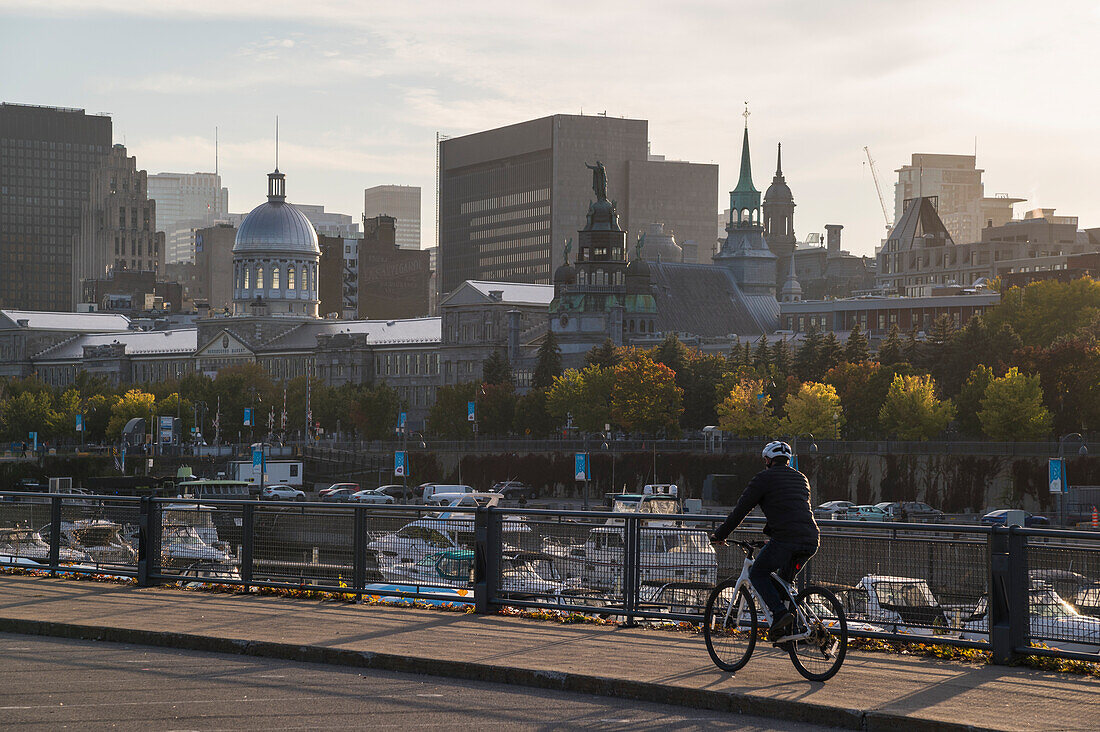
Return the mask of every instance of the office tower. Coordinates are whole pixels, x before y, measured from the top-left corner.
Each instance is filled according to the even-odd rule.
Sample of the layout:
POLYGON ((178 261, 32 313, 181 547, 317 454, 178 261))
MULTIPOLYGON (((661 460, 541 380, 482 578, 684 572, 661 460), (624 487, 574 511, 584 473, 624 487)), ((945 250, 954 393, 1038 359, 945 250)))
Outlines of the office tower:
POLYGON ((667 160, 649 153, 648 121, 598 116, 556 115, 439 142, 440 232, 437 275, 441 293, 449 292, 464 280, 478 280, 549 283, 567 241, 585 226, 587 205, 595 199, 585 164, 603 163, 609 190, 614 191, 621 224, 625 230, 641 233, 649 224, 661 223, 683 248, 686 262, 709 262, 715 239, 714 215, 718 196, 718 166, 667 160))
MULTIPOLYGON (((136 158, 128 156, 125 146, 115 144, 99 167, 92 172, 88 200, 82 207, 81 225, 74 252, 74 280, 78 288, 82 281, 100 280, 115 271, 148 272, 161 274, 164 264, 164 233, 157 231, 156 202, 147 197, 146 171, 138 170, 136 158)), ((81 289, 76 289, 78 301, 83 299, 81 289)))
POLYGON ((84 110, 2 103, 0 107, 0 307, 34 310, 72 311, 78 284, 74 269, 74 249, 77 245, 84 205, 89 202, 92 173, 111 151, 112 125, 110 117, 86 114, 84 110))
POLYGON ((396 219, 396 244, 398 248, 419 250, 421 246, 421 189, 417 186, 395 185, 378 185, 364 190, 364 218, 369 219, 379 216, 389 216, 396 219))
POLYGON ((955 243, 966 244, 981 241, 983 228, 1003 225, 1012 220, 1014 204, 1026 200, 1004 196, 988 197, 984 195, 983 169, 976 169, 976 155, 965 155, 913 153, 910 164, 897 169, 898 180, 895 186, 895 226, 899 223, 906 208, 906 201, 922 197, 935 199, 939 216, 955 243))
POLYGON ((220 175, 216 173, 179 173, 165 172, 147 176, 149 197, 157 201, 157 218, 158 230, 165 233, 166 243, 166 263, 195 262, 195 230, 213 226, 216 221, 224 218, 228 211, 228 189, 222 187, 220 175))

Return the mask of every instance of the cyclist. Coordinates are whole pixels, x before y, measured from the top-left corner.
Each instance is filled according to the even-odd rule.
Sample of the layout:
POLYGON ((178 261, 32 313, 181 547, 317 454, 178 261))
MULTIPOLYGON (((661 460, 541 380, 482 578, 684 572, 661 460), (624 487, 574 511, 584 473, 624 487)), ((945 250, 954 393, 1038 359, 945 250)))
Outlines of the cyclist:
POLYGON ((749 578, 773 618, 768 637, 773 642, 789 632, 796 620, 786 606, 779 590, 771 578, 771 572, 777 572, 789 581, 795 572, 818 550, 819 532, 810 503, 810 488, 806 476, 788 465, 793 452, 786 442, 772 441, 763 448, 762 453, 766 468, 753 477, 726 520, 710 537, 711 544, 722 544, 754 507, 760 506, 767 520, 764 530, 771 540, 757 553, 749 578))

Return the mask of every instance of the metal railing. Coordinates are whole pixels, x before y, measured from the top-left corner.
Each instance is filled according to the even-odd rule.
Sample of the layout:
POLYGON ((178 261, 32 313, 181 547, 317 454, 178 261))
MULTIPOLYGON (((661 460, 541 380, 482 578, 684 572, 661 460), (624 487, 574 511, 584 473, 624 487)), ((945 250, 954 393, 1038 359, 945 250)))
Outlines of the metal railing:
MULTIPOLYGON (((470 606, 483 613, 509 607, 573 612, 618 619, 629 625, 644 621, 699 623, 708 594, 718 581, 739 575, 744 557, 736 547, 712 547, 706 537, 723 517, 509 508, 460 509, 449 513, 418 506, 108 497, 64 494, 0 493, 0 565, 35 570, 132 577, 142 586, 173 582, 319 590, 370 598, 470 606)), ((1021 653, 1100 661, 1100 533, 957 525, 822 521, 820 549, 798 578, 830 588, 845 604, 852 636, 989 649, 996 663, 1009 663, 1021 653)), ((744 540, 762 537, 762 521, 751 517, 732 537, 744 540)))

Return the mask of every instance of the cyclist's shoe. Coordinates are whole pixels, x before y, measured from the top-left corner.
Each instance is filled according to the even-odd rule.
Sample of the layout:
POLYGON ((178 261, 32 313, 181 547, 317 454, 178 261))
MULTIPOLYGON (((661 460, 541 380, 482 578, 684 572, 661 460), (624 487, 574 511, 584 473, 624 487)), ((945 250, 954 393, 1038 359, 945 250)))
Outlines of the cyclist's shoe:
POLYGON ((768 638, 770 642, 775 642, 787 635, 793 630, 795 623, 795 616, 790 612, 784 612, 773 621, 768 633, 768 638))

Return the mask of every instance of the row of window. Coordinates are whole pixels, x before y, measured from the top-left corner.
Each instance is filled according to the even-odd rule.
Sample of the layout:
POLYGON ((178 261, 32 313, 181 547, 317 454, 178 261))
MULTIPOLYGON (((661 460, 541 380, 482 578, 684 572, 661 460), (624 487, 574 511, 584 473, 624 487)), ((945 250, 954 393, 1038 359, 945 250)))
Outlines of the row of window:
POLYGON ((235 288, 247 290, 252 289, 261 290, 269 288, 276 290, 282 289, 285 281, 285 289, 292 290, 312 291, 316 289, 316 265, 309 265, 303 264, 299 267, 293 264, 282 265, 278 264, 273 264, 268 267, 260 264, 253 265, 237 263, 235 267, 235 288), (265 281, 271 283, 265 286, 265 281))

